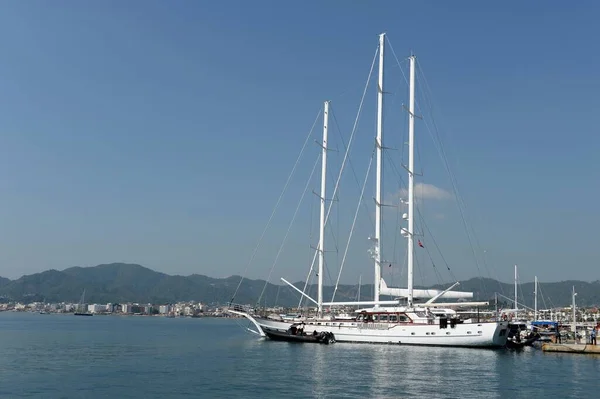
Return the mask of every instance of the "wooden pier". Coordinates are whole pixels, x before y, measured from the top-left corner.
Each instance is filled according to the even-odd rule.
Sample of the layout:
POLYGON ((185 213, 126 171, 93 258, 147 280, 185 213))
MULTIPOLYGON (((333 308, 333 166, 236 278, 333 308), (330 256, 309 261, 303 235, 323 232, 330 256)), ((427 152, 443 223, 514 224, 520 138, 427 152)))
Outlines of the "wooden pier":
POLYGON ((560 343, 544 343, 541 349, 545 352, 555 352, 572 353, 595 354, 600 354, 600 345, 569 343, 562 344, 560 343))

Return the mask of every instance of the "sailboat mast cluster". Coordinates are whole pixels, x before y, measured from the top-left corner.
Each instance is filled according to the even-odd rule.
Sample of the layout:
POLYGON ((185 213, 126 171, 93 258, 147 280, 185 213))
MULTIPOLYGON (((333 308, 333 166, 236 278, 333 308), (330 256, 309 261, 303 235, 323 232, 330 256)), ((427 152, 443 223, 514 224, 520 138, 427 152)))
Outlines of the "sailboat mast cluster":
POLYGON ((239 308, 230 309, 230 312, 246 317, 253 323, 260 335, 280 339, 293 335, 289 340, 298 340, 296 323, 301 323, 300 334, 311 334, 314 338, 325 332, 330 339, 345 342, 351 342, 483 347, 502 347, 506 342, 507 322, 482 322, 470 319, 463 320, 453 308, 458 307, 487 305, 487 302, 435 303, 440 298, 473 298, 473 292, 450 291, 457 283, 444 290, 413 289, 414 270, 415 168, 415 78, 416 58, 412 54, 409 58, 410 72, 409 77, 408 136, 408 163, 405 167, 408 173, 408 198, 403 201, 408 207, 407 214, 402 214, 407 225, 401 229, 401 235, 407 238, 407 259, 408 263, 407 288, 388 288, 382 277, 382 221, 384 126, 384 69, 386 36, 383 32, 379 37, 378 52, 379 64, 377 85, 375 199, 375 229, 371 252, 374 263, 374 296, 372 301, 361 301, 359 296, 356 302, 323 302, 323 280, 325 264, 325 234, 327 193, 326 188, 328 137, 329 101, 324 102, 323 137, 321 145, 322 167, 320 199, 319 240, 317 248, 318 262, 318 291, 316 300, 284 279, 286 284, 317 305, 316 317, 301 316, 300 320, 258 316, 239 308), (373 306, 369 308, 357 309, 355 317, 338 318, 323 315, 323 306, 349 306, 373 306), (400 306, 400 298, 406 298, 408 306, 400 306), (381 296, 391 296, 393 300, 381 300, 381 296), (429 300, 416 303, 416 298, 429 300))

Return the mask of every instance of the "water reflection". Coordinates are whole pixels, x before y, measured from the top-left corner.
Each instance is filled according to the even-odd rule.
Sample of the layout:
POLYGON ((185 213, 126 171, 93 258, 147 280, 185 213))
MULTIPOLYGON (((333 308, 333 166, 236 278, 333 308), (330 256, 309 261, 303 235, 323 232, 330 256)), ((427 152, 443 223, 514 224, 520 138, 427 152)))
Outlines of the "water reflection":
POLYGON ((591 397, 596 397, 597 378, 600 372, 600 357, 568 354, 547 354, 532 348, 519 351, 348 344, 338 343, 331 345, 299 344, 262 340, 226 320, 209 320, 99 317, 83 320, 73 317, 0 314, 0 370, 2 374, 0 397, 72 397, 169 398, 184 397, 229 398, 234 397, 257 398, 484 398, 591 397))
MULTIPOLYGON (((549 356, 538 349, 528 348, 522 351, 492 350, 336 343, 332 345, 299 344, 261 340, 251 340, 242 357, 247 372, 242 374, 244 381, 260 379, 265 384, 261 387, 253 385, 250 392, 275 395, 279 397, 355 398, 420 398, 424 397, 447 398, 472 397, 492 398, 509 397, 539 397, 549 392, 560 393, 559 397, 568 397, 573 394, 590 396, 593 384, 600 367, 596 361, 590 370, 590 357, 549 356)), ((246 390, 250 387, 245 383, 246 390)))

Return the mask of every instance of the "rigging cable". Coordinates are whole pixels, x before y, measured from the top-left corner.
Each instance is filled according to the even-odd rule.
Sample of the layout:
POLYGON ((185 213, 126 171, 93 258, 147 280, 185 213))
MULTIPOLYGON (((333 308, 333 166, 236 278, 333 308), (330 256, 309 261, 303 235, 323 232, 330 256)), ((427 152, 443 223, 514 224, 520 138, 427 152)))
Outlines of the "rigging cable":
MULTIPOLYGON (((358 188, 360 189, 361 185, 358 179, 357 174, 354 167, 351 159, 349 159, 348 162, 349 166, 358 188)), ((339 133, 340 131, 340 140, 341 140, 344 147, 345 148, 346 148, 346 144, 341 133, 335 114, 332 112, 334 123, 336 126, 339 133)), ((375 225, 370 213, 366 212, 367 215, 372 228, 373 228, 373 230, 375 225)), ((365 208, 368 212, 368 208, 366 208, 366 204, 365 203, 365 208)))
MULTIPOLYGON (((481 277, 482 274, 473 242, 472 233, 466 218, 465 211, 466 206, 458 189, 458 183, 455 176, 450 169, 448 160, 440 138, 435 119, 431 115, 431 119, 435 132, 435 136, 425 119, 424 122, 426 128, 432 139, 440 157, 449 176, 453 191, 457 199, 457 203, 461 219, 478 272, 481 277)), ((483 291, 486 291, 484 279, 480 279, 483 291)), ((488 276, 490 273, 488 269, 488 276)), ((421 73, 423 75, 422 70, 421 73)))
POLYGON ((343 268, 348 252, 350 244, 353 234, 358 215, 363 198, 366 185, 371 168, 373 159, 375 152, 373 151, 370 158, 369 163, 363 184, 353 220, 350 231, 349 235, 340 266, 340 268, 332 296, 331 302, 333 302, 337 291, 343 268))
POLYGON ((248 262, 245 267, 244 271, 231 299, 230 302, 232 304, 246 275, 250 265, 253 261, 268 229, 271 223, 283 197, 295 172, 309 140, 322 112, 320 108, 319 111, 307 136, 306 137, 301 150, 297 157, 291 172, 290 172, 278 199, 277 200, 274 208, 264 228, 248 262))
POLYGON ((283 238, 273 263, 262 291, 259 297, 258 302, 259 303, 268 285, 273 271, 279 258, 279 257, 283 250, 285 243, 290 232, 299 210, 303 200, 311 181, 315 171, 318 163, 321 157, 320 153, 313 166, 311 173, 305 186, 302 194, 291 220, 287 230, 283 238))
MULTIPOLYGON (((480 276, 482 275, 472 238, 472 233, 466 220, 465 212, 463 208, 467 208, 458 190, 458 184, 454 175, 449 168, 449 163, 439 137, 439 133, 435 119, 431 116, 432 123, 435 130, 435 137, 426 120, 423 120, 426 128, 433 140, 439 155, 449 176, 452 187, 457 200, 458 207, 461 218, 474 260, 480 276)), ((431 93, 428 83, 419 62, 419 69, 424 81, 426 90, 431 93)), ((400 65, 400 63, 390 42, 391 48, 397 63, 400 65)), ((485 284, 483 279, 479 279, 482 285, 482 288, 485 292, 485 284)), ((489 275, 491 276, 489 269, 487 268, 487 264, 483 263, 489 275)), ((479 249, 482 249, 476 236, 475 236, 479 249)), ((431 101, 428 101, 430 110, 432 111, 431 101)), ((419 102, 417 102, 418 109, 422 112, 419 102)), ((402 71, 405 80, 407 81, 406 77, 402 71)))
MULTIPOLYGON (((362 111, 362 109, 373 71, 379 50, 379 45, 375 52, 367 79, 359 105, 350 137, 338 175, 332 196, 332 198, 336 198, 339 187, 339 185, 349 154, 350 149, 353 142, 362 111)), ((312 262, 304 285, 303 292, 305 292, 311 274, 312 274, 319 249, 317 249, 314 254, 312 262)), ((325 224, 327 224, 333 203, 332 201, 329 205, 325 219, 325 224)), ((301 301, 298 306, 301 307, 301 301)))

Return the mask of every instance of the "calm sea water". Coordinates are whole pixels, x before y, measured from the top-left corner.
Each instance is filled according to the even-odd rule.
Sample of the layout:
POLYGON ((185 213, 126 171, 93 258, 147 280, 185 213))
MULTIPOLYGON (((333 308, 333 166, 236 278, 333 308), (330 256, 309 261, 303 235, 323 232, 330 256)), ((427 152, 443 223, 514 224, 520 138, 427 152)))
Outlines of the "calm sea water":
POLYGON ((548 354, 532 348, 523 351, 429 348, 396 346, 336 344, 332 345, 295 344, 262 340, 244 330, 246 323, 240 320, 109 316, 77 317, 70 315, 46 315, 0 312, 0 397, 71 398, 172 398, 187 397, 210 398, 313 398, 447 398, 480 397, 484 398, 597 397, 600 368, 600 357, 591 355, 548 354))

